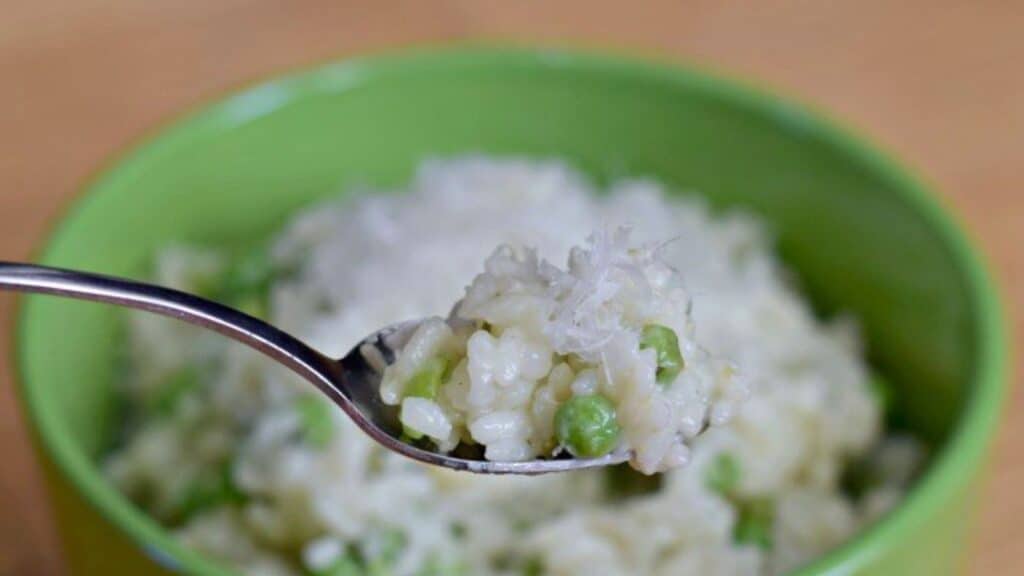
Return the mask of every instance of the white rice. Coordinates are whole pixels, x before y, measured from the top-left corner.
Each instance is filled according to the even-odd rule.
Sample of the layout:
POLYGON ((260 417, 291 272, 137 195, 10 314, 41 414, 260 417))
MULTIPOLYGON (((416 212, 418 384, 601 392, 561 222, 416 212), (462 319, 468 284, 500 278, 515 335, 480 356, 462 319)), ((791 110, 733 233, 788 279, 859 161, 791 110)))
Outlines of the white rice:
MULTIPOLYGON (((383 194, 316 206, 295 218, 273 243, 273 260, 295 271, 272 285, 269 310, 272 321, 337 357, 375 329, 398 321, 446 314, 496 245, 535 246, 540 256, 559 262, 594 229, 631 225, 638 242, 676 239, 663 247, 664 260, 680 271, 692 304, 693 338, 701 348, 736 365, 753 393, 742 405, 728 405, 707 416, 718 424, 692 441, 689 465, 662 477, 660 490, 625 499, 612 498, 602 471, 531 478, 474 476, 425 467, 379 449, 337 410, 330 411, 334 432, 320 447, 295 439, 302 424, 294 403, 311 388, 255 354, 165 319, 132 316, 130 357, 138 367, 125 382, 125 394, 139 407, 156 395, 169 374, 191 365, 201 372, 203 385, 185 394, 169 417, 142 417, 106 465, 111 478, 150 512, 171 523, 184 489, 228 460, 230 479, 247 500, 204 509, 176 524, 175 533, 186 543, 250 574, 278 576, 321 570, 355 549, 362 558, 382 557, 389 538, 398 533, 404 544, 388 559, 392 576, 426 575, 425 567, 462 567, 463 575, 526 574, 531 563, 554 575, 712 575, 781 574, 827 552, 898 502, 921 450, 909 439, 884 440, 880 410, 868 389, 869 373, 853 322, 816 319, 772 253, 770 240, 755 220, 742 214, 712 215, 698 199, 669 200, 654 181, 623 181, 600 197, 580 175, 562 163, 471 157, 425 163, 403 195, 383 194), (873 453, 884 469, 898 470, 861 499, 852 498, 839 489, 843 469, 851 460, 873 453), (770 547, 736 538, 750 502, 770 501, 775 513, 767 528, 770 547), (741 472, 726 494, 707 481, 725 453, 741 472)), ((216 250, 178 247, 161 254, 155 276, 165 283, 189 289, 224 265, 227 256, 216 250)), ((423 413, 415 423, 440 437, 450 435, 451 417, 423 413)), ((476 420, 474 434, 484 438, 510 423, 476 420)), ((582 379, 580 391, 596 384, 582 379)))

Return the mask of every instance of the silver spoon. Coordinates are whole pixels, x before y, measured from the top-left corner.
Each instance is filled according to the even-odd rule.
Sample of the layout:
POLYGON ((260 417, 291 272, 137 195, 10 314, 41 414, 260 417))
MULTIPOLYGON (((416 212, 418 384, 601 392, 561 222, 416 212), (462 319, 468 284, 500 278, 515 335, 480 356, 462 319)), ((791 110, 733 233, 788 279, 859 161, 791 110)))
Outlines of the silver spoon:
POLYGON ((395 407, 385 405, 379 398, 379 388, 383 367, 394 360, 396 352, 419 323, 414 321, 387 327, 369 336, 339 360, 331 359, 274 326, 237 310, 189 293, 132 280, 57 268, 0 261, 0 288, 16 291, 41 293, 101 302, 139 309, 171 317, 215 331, 259 351, 290 369, 311 383, 336 404, 368 435, 387 449, 424 463, 477 473, 532 475, 592 468, 622 463, 628 459, 628 454, 611 454, 591 459, 555 459, 512 462, 488 461, 479 456, 454 456, 426 450, 403 441, 395 407))

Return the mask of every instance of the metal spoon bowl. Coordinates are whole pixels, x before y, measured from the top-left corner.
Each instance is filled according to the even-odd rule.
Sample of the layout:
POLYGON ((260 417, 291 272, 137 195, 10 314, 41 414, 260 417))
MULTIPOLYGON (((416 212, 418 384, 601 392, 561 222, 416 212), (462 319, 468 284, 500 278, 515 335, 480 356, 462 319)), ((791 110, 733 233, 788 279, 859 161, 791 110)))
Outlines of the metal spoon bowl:
POLYGON ((102 275, 36 265, 0 261, 0 288, 19 292, 40 293, 112 304, 168 316, 212 330, 257 350, 300 375, 333 401, 367 434, 385 448, 423 463, 476 473, 533 475, 593 468, 623 463, 628 460, 628 454, 614 453, 591 459, 566 458, 510 462, 484 460, 481 454, 442 454, 402 441, 396 407, 386 405, 380 400, 379 389, 383 368, 395 359, 397 351, 420 322, 412 321, 386 327, 365 339, 340 360, 331 359, 296 338, 265 322, 237 310, 192 294, 151 284, 102 275))

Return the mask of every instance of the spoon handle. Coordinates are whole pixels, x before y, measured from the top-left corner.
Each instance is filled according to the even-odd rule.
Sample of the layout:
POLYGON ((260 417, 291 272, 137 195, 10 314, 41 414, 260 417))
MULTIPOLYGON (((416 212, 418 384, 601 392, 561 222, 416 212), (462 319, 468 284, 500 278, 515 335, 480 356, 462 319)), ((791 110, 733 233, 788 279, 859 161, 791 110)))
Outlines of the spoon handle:
POLYGON ((0 288, 19 292, 40 293, 105 303, 142 310, 174 318, 212 330, 255 349, 285 365, 317 386, 337 402, 339 394, 347 402, 348 396, 338 384, 342 378, 339 364, 328 358, 292 336, 265 322, 234 309, 189 293, 151 284, 103 275, 38 265, 0 261, 0 288))

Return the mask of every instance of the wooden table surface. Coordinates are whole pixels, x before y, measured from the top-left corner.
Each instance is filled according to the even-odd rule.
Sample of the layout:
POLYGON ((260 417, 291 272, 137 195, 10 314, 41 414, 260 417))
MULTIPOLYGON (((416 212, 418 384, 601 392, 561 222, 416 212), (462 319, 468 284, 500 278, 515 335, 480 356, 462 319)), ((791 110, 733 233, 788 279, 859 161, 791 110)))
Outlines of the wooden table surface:
MULTIPOLYGON (((965 221, 991 258, 1005 291, 1016 329, 1021 323, 1019 303, 1024 295, 1022 155, 1024 148, 1024 6, 1021 2, 865 1, 740 3, 717 1, 639 1, 496 2, 485 0, 392 1, 182 0, 35 0, 2 0, 0 10, 0 259, 26 259, 83 179, 109 155, 174 113, 255 78, 324 59, 406 45, 473 39, 597 47, 655 54, 744 76, 827 109, 860 128, 923 173, 965 221)), ((9 361, 0 355, 0 568, 0 574, 47 575, 63 573, 50 519, 11 384, 9 361)), ((1000 441, 995 469, 988 487, 971 564, 972 574, 1024 574, 1024 454, 1013 445, 1024 442, 1024 405, 1020 394, 1014 394, 1000 441)), ((0 325, 9 326, 12 301, 0 297, 0 325)), ((8 330, 0 331, 0 350, 9 350, 8 330)))

